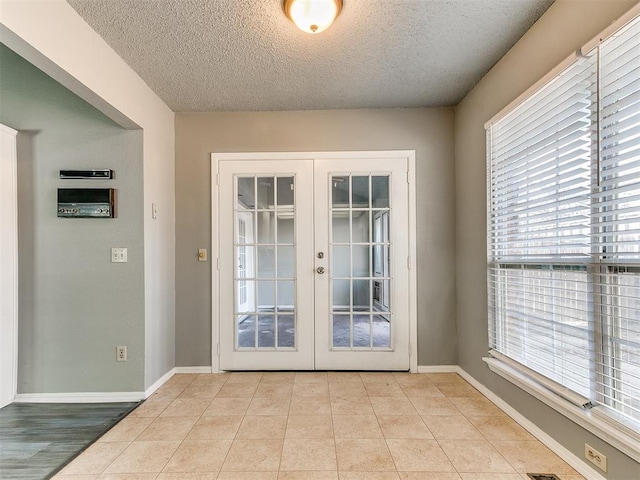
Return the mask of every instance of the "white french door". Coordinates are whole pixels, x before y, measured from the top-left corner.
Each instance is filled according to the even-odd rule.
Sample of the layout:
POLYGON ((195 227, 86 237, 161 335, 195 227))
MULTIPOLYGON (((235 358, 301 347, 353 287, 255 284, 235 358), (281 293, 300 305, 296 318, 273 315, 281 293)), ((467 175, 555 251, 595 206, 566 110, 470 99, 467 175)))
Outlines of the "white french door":
POLYGON ((216 282, 218 286, 219 366, 221 370, 407 370, 410 366, 410 329, 409 222, 408 159, 370 158, 330 158, 274 159, 269 156, 254 160, 249 153, 243 159, 217 159, 218 247, 219 270, 216 282))
POLYGON ((409 277, 408 273, 409 241, 407 164, 389 162, 385 159, 332 160, 316 160, 314 165, 315 219, 314 230, 316 251, 324 253, 321 260, 316 254, 315 307, 315 365, 318 370, 396 370, 409 369, 409 277), (390 291, 392 299, 386 307, 378 296, 384 290, 390 291), (377 218, 388 218, 384 232, 383 223, 376 229, 377 218))
POLYGON ((309 234, 313 229, 313 160, 294 161, 220 161, 219 166, 219 212, 220 228, 219 253, 219 269, 220 368, 227 370, 310 370, 314 368, 313 321, 314 309, 313 297, 309 295, 314 289, 313 260, 313 239, 309 234))

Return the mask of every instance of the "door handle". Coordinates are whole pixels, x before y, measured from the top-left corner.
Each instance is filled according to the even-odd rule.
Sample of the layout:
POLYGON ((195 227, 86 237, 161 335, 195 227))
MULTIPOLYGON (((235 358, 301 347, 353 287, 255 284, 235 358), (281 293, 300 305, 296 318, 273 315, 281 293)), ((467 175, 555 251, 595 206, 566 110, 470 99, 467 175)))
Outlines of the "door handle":
POLYGON ((325 272, 325 268, 321 266, 316 269, 318 270, 316 270, 318 274, 324 274, 325 272))

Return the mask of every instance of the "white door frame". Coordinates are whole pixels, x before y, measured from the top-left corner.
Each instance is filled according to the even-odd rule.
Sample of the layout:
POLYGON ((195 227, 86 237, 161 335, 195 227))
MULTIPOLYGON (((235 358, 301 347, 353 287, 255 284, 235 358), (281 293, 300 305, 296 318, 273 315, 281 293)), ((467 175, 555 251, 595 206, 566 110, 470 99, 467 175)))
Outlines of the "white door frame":
POLYGON ((0 279, 0 329, 2 333, 0 347, 0 408, 10 403, 15 399, 17 392, 18 339, 18 249, 17 226, 17 154, 16 143, 18 131, 0 124, 0 279))
POLYGON ((329 152, 259 152, 237 153, 211 153, 212 166, 211 171, 212 178, 211 185, 211 210, 212 294, 212 372, 220 372, 219 355, 220 351, 219 340, 219 301, 220 297, 219 254, 219 162, 224 161, 257 161, 339 159, 367 159, 380 158, 406 161, 408 166, 407 180, 408 184, 409 224, 409 309, 410 371, 416 373, 418 369, 417 350, 417 264, 416 257, 417 251, 416 224, 417 220, 416 203, 415 172, 415 150, 394 150, 390 151, 351 151, 329 152))

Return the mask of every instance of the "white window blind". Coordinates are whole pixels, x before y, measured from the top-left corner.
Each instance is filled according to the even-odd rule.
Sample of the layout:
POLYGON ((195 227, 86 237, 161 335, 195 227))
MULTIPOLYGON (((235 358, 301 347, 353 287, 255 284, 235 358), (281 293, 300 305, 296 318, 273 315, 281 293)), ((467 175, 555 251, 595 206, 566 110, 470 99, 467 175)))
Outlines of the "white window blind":
POLYGON ((596 60, 590 58, 577 61, 489 130, 490 154, 489 277, 491 333, 490 341, 493 348, 539 373, 588 397, 591 383, 590 353, 593 349, 588 297, 587 266, 590 258, 591 132, 591 99, 596 81, 596 60))
POLYGON ((596 358, 596 400, 619 412, 640 420, 640 21, 638 19, 601 44, 593 55, 600 58, 599 110, 596 114, 599 149, 597 155, 598 178, 592 201, 593 214, 592 225, 594 230, 593 251, 598 263, 593 284, 595 297, 594 310, 597 321, 600 350, 596 358))
POLYGON ((488 272, 490 347, 527 368, 580 395, 640 422, 640 23, 637 19, 598 47, 591 55, 579 58, 511 112, 488 127, 488 272))

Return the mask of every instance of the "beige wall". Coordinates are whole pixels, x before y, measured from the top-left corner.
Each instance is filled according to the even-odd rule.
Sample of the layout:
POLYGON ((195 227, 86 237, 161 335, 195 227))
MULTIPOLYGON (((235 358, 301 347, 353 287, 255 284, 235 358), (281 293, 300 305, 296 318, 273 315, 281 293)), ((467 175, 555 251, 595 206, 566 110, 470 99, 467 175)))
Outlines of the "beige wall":
POLYGON ((211 165, 210 154, 214 152, 279 151, 412 150, 416 151, 417 165, 418 307, 418 333, 419 365, 457 364, 455 319, 454 244, 454 221, 453 109, 407 109, 235 113, 176 113, 176 366, 211 366, 211 265, 216 253, 211 251, 210 262, 197 262, 197 248, 211 246, 211 165))
POLYGON ((637 2, 633 0, 557 0, 541 18, 464 99, 456 108, 455 129, 456 171, 456 244, 458 337, 460 366, 555 438, 579 458, 584 457, 584 443, 588 442, 607 456, 609 461, 609 478, 623 479, 640 478, 640 468, 638 464, 515 387, 490 372, 482 359, 488 350, 487 329, 486 253, 485 136, 484 123, 532 85, 571 53, 579 48, 637 2))

